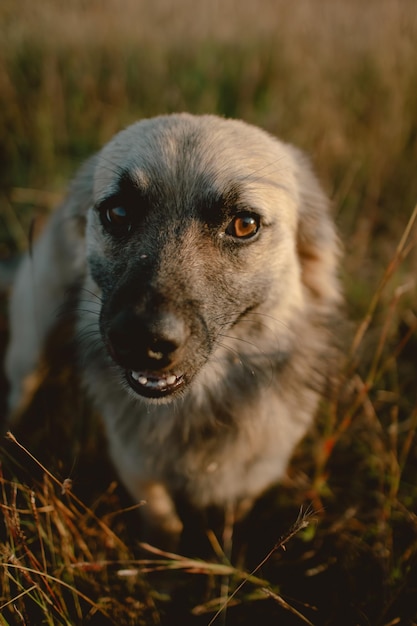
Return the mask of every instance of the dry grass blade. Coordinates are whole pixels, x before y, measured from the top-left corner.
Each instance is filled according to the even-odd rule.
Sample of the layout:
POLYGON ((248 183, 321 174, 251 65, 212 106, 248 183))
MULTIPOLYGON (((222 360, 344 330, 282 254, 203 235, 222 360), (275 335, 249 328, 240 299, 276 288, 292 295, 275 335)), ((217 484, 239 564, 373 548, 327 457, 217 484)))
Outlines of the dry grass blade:
MULTIPOLYGON (((414 208, 401 238, 396 248, 394 255, 384 273, 376 291, 373 296, 370 303, 365 317, 359 326, 352 344, 351 351, 351 359, 356 352, 362 341, 364 336, 370 325, 383 292, 388 282, 400 264, 404 259, 411 247, 405 248, 417 218, 417 203, 414 208)), ((413 238, 417 237, 417 233, 413 238)))
POLYGON ((386 348, 388 340, 391 334, 394 319, 399 307, 400 298, 406 293, 412 293, 415 288, 415 282, 411 280, 396 288, 389 304, 368 371, 364 379, 356 372, 355 356, 373 320, 378 305, 383 295, 389 281, 411 250, 416 246, 417 238, 417 231, 413 234, 417 218, 417 206, 416 204, 390 261, 386 268, 368 307, 366 314, 356 331, 351 347, 346 366, 347 378, 350 384, 355 390, 355 395, 343 412, 342 419, 338 420, 339 410, 337 396, 334 403, 329 408, 329 423, 327 427, 328 433, 317 464, 315 484, 318 491, 323 479, 325 466, 330 457, 336 444, 350 426, 354 417, 366 406, 371 406, 370 393, 377 383, 395 364, 401 353, 406 347, 417 329, 417 320, 414 315, 407 331, 396 347, 389 352, 386 348), (353 371, 348 371, 353 367, 353 371))
POLYGON ((278 549, 285 549, 286 544, 298 533, 309 526, 313 512, 309 507, 305 512, 301 507, 297 520, 290 528, 286 534, 282 536, 262 560, 242 581, 223 603, 207 625, 212 626, 212 625, 244 586, 247 582, 254 582, 254 577, 255 575, 278 549))
MULTIPOLYGON (((95 615, 109 623, 123 623, 123 619, 130 620, 125 623, 143 624, 146 616, 147 624, 160 624, 159 616, 141 573, 132 585, 114 572, 114 566, 118 562, 124 565, 128 553, 125 545, 105 523, 76 497, 66 491, 63 495, 61 482, 46 469, 41 482, 29 488, 16 479, 8 480, 0 473, 1 502, 0 509, 3 515, 5 534, 0 543, 0 609, 4 615, 16 616, 18 612, 31 615, 28 624, 50 624, 61 623, 70 626, 83 623, 87 617, 95 615), (115 595, 108 597, 107 586, 110 578, 114 580, 115 595), (128 600, 135 588, 139 601, 128 600), (116 591, 117 587, 122 598, 126 596, 126 604, 119 600, 116 591), (116 556, 120 558, 100 558, 101 554, 105 556, 116 556)), ((34 458, 20 443, 20 448, 34 458)), ((18 443, 12 435, 11 441, 18 443)))
POLYGON ((302 621, 310 626, 316 626, 302 614, 293 607, 287 602, 279 595, 275 593, 271 590, 267 588, 262 589, 266 595, 274 600, 281 606, 296 616, 302 621))
MULTIPOLYGON (((15 588, 21 591, 13 595, 13 599, 2 603, 0 607, 2 611, 11 604, 15 604, 25 596, 29 596, 45 615, 58 616, 70 625, 71 620, 66 617, 66 603, 59 589, 63 588, 70 592, 73 601, 77 606, 77 598, 81 599, 97 612, 107 617, 106 610, 80 590, 76 586, 49 572, 53 562, 50 554, 55 553, 65 560, 71 557, 72 547, 65 549, 61 542, 59 551, 57 551, 54 533, 49 538, 46 528, 49 524, 43 525, 40 516, 53 516, 52 523, 57 529, 57 519, 62 530, 69 516, 64 517, 66 512, 61 509, 61 513, 56 513, 58 499, 54 498, 52 491, 46 487, 45 499, 49 501, 50 505, 37 507, 33 490, 20 485, 10 483, 0 476, 2 488, 2 500, 0 504, 9 538, 9 544, 1 545, 2 559, 1 565, 3 584, 8 580, 15 588), (34 551, 33 543, 35 536, 41 557, 40 562, 34 551), (25 520, 32 516, 33 522, 29 528, 25 520), (24 509, 17 501, 25 500, 24 509), (11 499, 7 497, 7 487, 9 487, 11 499), (62 520, 58 517, 62 514, 62 520)), ((37 497, 41 497, 40 490, 37 497)))
POLYGON ((127 552, 128 550, 126 546, 121 541, 119 537, 112 532, 108 525, 104 523, 94 514, 92 510, 83 503, 73 492, 66 489, 65 482, 58 479, 26 448, 22 445, 10 431, 7 432, 7 437, 28 455, 54 483, 60 487, 61 493, 68 494, 71 499, 78 506, 89 516, 91 516, 94 520, 102 529, 105 534, 108 535, 111 541, 127 552))
MULTIPOLYGON (((9 563, 7 564, 3 564, 3 567, 14 569, 26 575, 34 575, 38 576, 46 582, 53 582, 71 591, 81 598, 104 615, 108 617, 106 611, 97 604, 91 600, 88 596, 69 584, 56 577, 40 571, 37 569, 28 568, 16 563, 9 563)), ((52 606, 52 601, 45 594, 45 600, 52 606)), ((8 603, 0 606, 0 610, 4 608, 8 603)), ((38 585, 33 585, 32 589, 38 588, 38 585)), ((24 590, 28 593, 29 593, 29 590, 24 590)), ((14 600, 18 599, 16 596, 14 600)))

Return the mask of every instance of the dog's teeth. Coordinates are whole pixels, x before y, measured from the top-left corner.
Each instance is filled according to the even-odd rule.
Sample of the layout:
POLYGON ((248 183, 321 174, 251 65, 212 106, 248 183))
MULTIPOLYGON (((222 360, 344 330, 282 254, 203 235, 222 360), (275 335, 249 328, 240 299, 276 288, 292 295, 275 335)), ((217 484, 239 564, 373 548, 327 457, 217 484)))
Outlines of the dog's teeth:
POLYGON ((131 371, 130 373, 133 380, 144 386, 152 386, 161 390, 165 389, 169 386, 174 385, 177 381, 177 376, 173 375, 169 375, 165 378, 163 377, 159 378, 155 377, 147 377, 142 373, 135 371, 131 371))
POLYGON ((146 385, 148 381, 147 377, 143 376, 140 372, 132 371, 131 370, 131 375, 134 380, 142 384, 142 385, 146 385))

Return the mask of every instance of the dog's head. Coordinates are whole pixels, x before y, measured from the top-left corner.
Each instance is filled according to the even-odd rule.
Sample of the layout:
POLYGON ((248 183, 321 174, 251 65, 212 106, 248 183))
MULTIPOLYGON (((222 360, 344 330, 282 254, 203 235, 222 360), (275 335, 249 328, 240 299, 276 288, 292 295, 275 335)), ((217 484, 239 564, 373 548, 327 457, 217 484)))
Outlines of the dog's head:
POLYGON ((285 352, 293 339, 293 319, 313 314, 313 309, 330 310, 339 298, 336 274, 337 241, 327 210, 327 202, 304 157, 293 148, 242 122, 207 116, 198 117, 182 114, 141 121, 120 133, 102 150, 94 164, 93 183, 93 206, 88 210, 87 229, 88 288, 97 295, 99 327, 106 353, 135 394, 154 399, 174 397, 223 353, 231 360, 239 360, 242 353, 285 352))

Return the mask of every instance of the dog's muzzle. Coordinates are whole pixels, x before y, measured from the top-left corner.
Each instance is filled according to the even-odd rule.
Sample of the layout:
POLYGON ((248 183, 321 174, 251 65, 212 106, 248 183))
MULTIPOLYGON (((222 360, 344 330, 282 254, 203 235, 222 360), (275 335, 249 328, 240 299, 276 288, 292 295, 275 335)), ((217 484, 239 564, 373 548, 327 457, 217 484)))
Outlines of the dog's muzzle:
POLYGON ((110 320, 104 333, 106 345, 111 358, 121 367, 125 370, 125 378, 132 389, 138 394, 148 398, 162 398, 178 392, 186 383, 186 377, 180 366, 184 349, 189 333, 186 325, 182 319, 171 313, 156 314, 151 316, 140 315, 132 311, 121 311, 110 320))

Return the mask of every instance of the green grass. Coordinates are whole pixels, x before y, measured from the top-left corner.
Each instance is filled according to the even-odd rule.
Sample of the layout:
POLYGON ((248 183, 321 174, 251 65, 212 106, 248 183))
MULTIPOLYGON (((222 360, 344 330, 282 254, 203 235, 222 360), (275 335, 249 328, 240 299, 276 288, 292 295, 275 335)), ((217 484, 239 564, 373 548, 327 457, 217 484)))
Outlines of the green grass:
MULTIPOLYGON (((229 559, 212 537, 212 557, 203 563, 176 555, 158 554, 139 543, 137 516, 105 456, 103 439, 79 393, 70 369, 71 345, 53 357, 48 378, 43 381, 13 439, 4 439, 1 447, 0 624, 118 624, 209 625, 282 624, 417 625, 417 427, 416 378, 417 330, 417 228, 411 217, 417 198, 417 13, 413 0, 318 0, 237 2, 113 0, 62 3, 3 0, 0 6, 0 203, 0 259, 25 249, 31 216, 47 214, 57 202, 77 165, 122 127, 141 117, 181 110, 241 117, 309 151, 331 197, 345 251, 342 269, 351 328, 345 331, 348 357, 338 390, 322 404, 315 427, 296 452, 286 482, 265 497, 242 527, 235 529, 233 559, 229 559), (312 504, 316 512, 294 527, 300 511, 312 504)), ((3 296, 0 320, 1 345, 3 350, 7 333, 3 296)))

